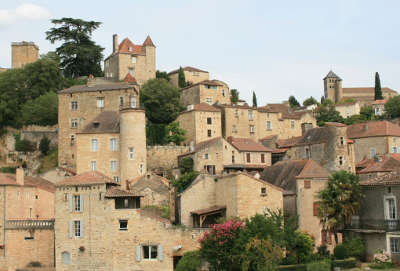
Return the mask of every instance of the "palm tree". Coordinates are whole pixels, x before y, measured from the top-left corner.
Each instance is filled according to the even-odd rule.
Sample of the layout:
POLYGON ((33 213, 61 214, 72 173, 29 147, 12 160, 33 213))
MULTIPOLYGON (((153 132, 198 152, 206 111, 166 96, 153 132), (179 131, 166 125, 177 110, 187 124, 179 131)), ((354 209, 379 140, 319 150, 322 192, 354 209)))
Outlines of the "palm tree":
POLYGON ((363 195, 359 183, 359 178, 352 173, 342 170, 332 174, 329 178, 327 187, 318 193, 319 202, 318 203, 319 214, 318 215, 322 224, 325 229, 334 234, 336 244, 338 244, 338 231, 344 228, 345 224, 350 223, 352 216, 358 213, 363 195))

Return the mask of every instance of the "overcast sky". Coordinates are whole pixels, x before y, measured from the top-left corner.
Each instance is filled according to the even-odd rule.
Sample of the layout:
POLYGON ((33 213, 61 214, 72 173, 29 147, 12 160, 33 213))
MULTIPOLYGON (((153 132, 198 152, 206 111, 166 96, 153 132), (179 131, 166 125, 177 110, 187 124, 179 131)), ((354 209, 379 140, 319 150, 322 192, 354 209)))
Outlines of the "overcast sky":
POLYGON ((311 95, 319 99, 323 93, 322 79, 331 69, 343 78, 343 87, 374 86, 374 72, 380 72, 382 84, 400 91, 400 34, 400 1, 345 0, 317 1, 217 0, 117 0, 112 1, 72 0, 65 1, 53 0, 33 0, 29 2, 16 0, 1 0, 0 13, 0 67, 11 67, 11 41, 34 41, 40 48, 41 54, 57 48, 45 39, 45 31, 51 27, 50 18, 71 17, 99 21, 104 24, 93 34, 94 41, 105 48, 104 55, 108 56, 112 49, 112 34, 117 33, 120 41, 127 36, 135 43, 141 44, 149 33, 157 48, 157 69, 169 71, 180 66, 192 66, 209 71, 212 78, 227 82, 231 88, 237 88, 242 98, 251 101, 251 91, 256 91, 259 105, 286 100, 292 93, 301 101, 311 95))

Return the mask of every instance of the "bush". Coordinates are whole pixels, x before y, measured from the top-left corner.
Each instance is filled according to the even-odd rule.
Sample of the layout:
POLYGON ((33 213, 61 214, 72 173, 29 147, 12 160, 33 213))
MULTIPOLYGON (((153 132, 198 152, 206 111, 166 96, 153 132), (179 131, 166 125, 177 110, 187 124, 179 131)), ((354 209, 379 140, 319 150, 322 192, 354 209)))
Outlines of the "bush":
POLYGON ((317 261, 319 262, 314 262, 307 264, 307 271, 330 271, 331 269, 331 265, 329 261, 317 261))
POLYGON ((50 149, 50 141, 47 137, 43 137, 40 141, 39 145, 39 149, 40 151, 43 155, 47 155, 50 149))
POLYGON ((181 174, 187 173, 188 172, 192 172, 193 170, 194 162, 192 158, 190 157, 184 157, 186 158, 182 158, 179 162, 179 166, 181 174))
POLYGON ((280 271, 307 271, 307 265, 303 264, 298 264, 300 265, 285 265, 277 267, 277 270, 280 271))
POLYGON ((347 258, 349 259, 339 260, 333 260, 332 263, 332 268, 337 267, 343 268, 347 268, 348 269, 357 267, 357 262, 355 258, 347 258))
POLYGON ((338 244, 334 249, 334 258, 337 259, 341 260, 345 259, 349 257, 349 252, 347 248, 347 247, 342 244, 338 244))
POLYGON ((327 248, 327 246, 323 245, 322 245, 317 248, 317 252, 321 257, 326 258, 330 256, 330 252, 327 248))
POLYGON ((16 167, 2 167, 1 169, 0 167, 0 172, 3 173, 8 173, 15 174, 16 172, 16 167))
POLYGON ((40 262, 36 261, 34 261, 30 262, 27 266, 28 267, 42 267, 42 264, 40 262))
POLYGON ((176 266, 176 271, 196 271, 201 265, 200 251, 190 251, 185 253, 184 252, 183 256, 178 263, 177 268, 176 266))
POLYGON ((358 259, 364 255, 365 251, 365 246, 363 241, 361 238, 353 236, 351 236, 344 241, 343 244, 346 248, 348 252, 348 256, 350 257, 354 257, 358 259))
POLYGON ((395 264, 390 262, 386 262, 384 263, 374 263, 369 265, 370 268, 375 269, 390 269, 395 267, 395 264))
POLYGON ((20 137, 18 137, 18 139, 16 138, 15 146, 15 150, 19 152, 32 152, 36 150, 36 147, 34 143, 28 140, 20 140, 20 137))

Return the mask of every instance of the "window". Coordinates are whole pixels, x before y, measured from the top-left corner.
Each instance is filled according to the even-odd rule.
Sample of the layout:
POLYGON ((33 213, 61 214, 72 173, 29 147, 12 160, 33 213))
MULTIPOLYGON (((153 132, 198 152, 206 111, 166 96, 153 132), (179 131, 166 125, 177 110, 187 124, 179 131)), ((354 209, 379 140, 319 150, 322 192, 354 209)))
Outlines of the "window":
POLYGON ((391 253, 400 253, 400 238, 390 238, 390 241, 391 253))
POLYGON ((267 130, 272 130, 271 125, 271 121, 268 120, 267 123, 267 130))
POLYGON ((395 199, 393 198, 387 198, 386 200, 387 216, 386 215, 387 220, 395 220, 397 217, 396 210, 395 199))
POLYGON ((313 205, 313 216, 318 216, 319 211, 319 207, 317 202, 314 202, 313 205))
POLYGON ((293 120, 291 120, 291 129, 294 129, 295 127, 295 121, 293 120))
POLYGON ((225 89, 222 89, 222 94, 225 98, 225 89))
POLYGON ((117 151, 118 149, 118 143, 117 138, 111 138, 110 141, 110 150, 113 151, 117 151))
POLYGON ((261 163, 265 163, 265 154, 261 154, 261 163))
POLYGON ((250 153, 246 153, 246 159, 247 163, 250 163, 251 161, 251 154, 250 153))
POLYGON ((130 45, 128 48, 129 51, 132 51, 133 49, 130 45))
POLYGON ((205 165, 204 167, 207 173, 211 175, 215 175, 216 171, 215 170, 215 165, 205 165))
POLYGON ((261 195, 264 196, 266 195, 266 188, 264 187, 262 188, 261 189, 261 195))
POLYGON ((124 102, 124 97, 120 97, 120 106, 123 106, 124 102))
POLYGON ((134 148, 133 147, 129 147, 128 149, 129 153, 129 159, 132 160, 134 159, 134 148))
POLYGON ((113 179, 115 182, 120 182, 119 176, 114 176, 113 179))
POLYGON ((139 166, 139 170, 140 174, 143 174, 144 172, 144 164, 140 164, 139 166))
POLYGON ((73 146, 75 142, 75 135, 71 135, 70 140, 70 145, 73 146))
POLYGON ((210 104, 211 106, 212 102, 212 98, 211 97, 207 97, 206 99, 206 103, 210 104))
POLYGON ((252 121, 253 119, 253 111, 251 110, 249 110, 248 113, 249 120, 252 121))
POLYGON ((67 265, 71 264, 70 263, 70 253, 66 252, 62 252, 61 257, 62 255, 62 264, 67 265))
POLYGON ((255 132, 254 125, 250 125, 250 134, 254 134, 255 132))
POLYGON ((235 163, 235 155, 233 150, 232 153, 232 163, 235 163))
POLYGON ((204 156, 204 159, 208 160, 209 158, 209 154, 207 152, 204 156))
POLYGON ((92 161, 90 162, 91 168, 92 171, 96 171, 97 169, 96 161, 92 161))
POLYGON ((398 149, 397 146, 393 146, 392 149, 392 153, 398 153, 398 149))
POLYGON ((76 101, 72 101, 71 104, 71 109, 72 111, 76 111, 78 108, 78 102, 76 101))
POLYGON ((116 160, 112 160, 110 163, 110 166, 111 172, 116 172, 117 170, 117 161, 116 160))
POLYGON ((238 110, 235 110, 234 116, 237 118, 239 118, 238 110))
POLYGON ((71 128, 77 128, 78 126, 78 119, 71 119, 71 128))
POLYGON ((136 62, 136 58, 137 57, 133 56, 131 58, 133 64, 137 63, 136 62))
POLYGON ((137 101, 136 97, 131 97, 130 100, 130 107, 132 108, 136 108, 137 106, 137 101))
POLYGON ((143 252, 143 259, 147 260, 156 259, 158 258, 158 247, 154 245, 148 245, 150 246, 145 245, 147 246, 142 246, 143 252))
POLYGON ((209 128, 207 131, 208 138, 209 137, 213 136, 212 135, 212 132, 209 128))
POLYGON ((93 152, 97 152, 99 147, 98 144, 98 140, 96 139, 91 139, 91 151, 93 152))
POLYGON ((309 180, 304 180, 304 188, 306 189, 310 189, 311 187, 311 181, 309 180))
POLYGON ((306 158, 309 159, 311 158, 311 153, 309 147, 307 147, 305 148, 306 154, 306 158))
POLYGON ((342 156, 341 156, 339 156, 339 164, 340 166, 343 165, 343 161, 344 163, 343 158, 342 156))
POLYGON ((237 130, 236 125, 233 125, 232 128, 232 132, 233 134, 237 133, 237 130))
POLYGON ((74 195, 73 198, 73 211, 78 212, 82 212, 83 210, 83 197, 82 199, 80 195, 74 195))
POLYGON ((98 97, 97 100, 97 107, 100 108, 104 108, 104 97, 98 97))
POLYGON ((207 124, 212 124, 212 119, 213 118, 209 117, 207 119, 207 124))
POLYGON ((119 220, 119 230, 122 231, 127 231, 128 229, 128 220, 119 220))
POLYGON ((82 228, 81 221, 79 220, 75 220, 73 224, 74 228, 73 231, 74 229, 74 236, 77 237, 82 237, 82 231, 83 233, 82 228))
POLYGON ((376 156, 376 152, 375 148, 370 148, 370 158, 374 158, 376 156))
POLYGON ((344 146, 344 137, 340 137, 340 145, 343 146, 344 146))
POLYGON ((135 197, 125 198, 121 197, 115 199, 115 209, 136 209, 140 208, 140 197, 135 197))

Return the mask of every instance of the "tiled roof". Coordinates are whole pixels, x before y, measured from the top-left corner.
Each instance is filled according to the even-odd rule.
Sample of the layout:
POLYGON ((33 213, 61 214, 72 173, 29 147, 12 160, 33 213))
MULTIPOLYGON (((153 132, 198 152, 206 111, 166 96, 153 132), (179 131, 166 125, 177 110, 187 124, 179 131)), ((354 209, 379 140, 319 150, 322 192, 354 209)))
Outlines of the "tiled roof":
POLYGON ((336 122, 325 122, 325 126, 329 126, 340 127, 346 127, 346 125, 342 123, 336 122))
POLYGON ((226 206, 219 205, 215 205, 215 206, 210 207, 198 210, 192 211, 189 213, 193 214, 200 215, 208 214, 216 212, 220 212, 221 211, 226 210, 226 206))
POLYGON ((132 185, 129 187, 133 190, 140 192, 146 189, 149 189, 160 194, 166 194, 166 196, 169 192, 169 185, 168 187, 169 180, 166 179, 161 176, 160 176, 153 174, 147 174, 145 175, 140 177, 138 181, 137 181, 132 185))
POLYGON ((382 161, 376 162, 372 164, 371 164, 359 172, 361 174, 371 173, 380 172, 390 172, 394 170, 399 169, 400 171, 400 161, 394 158, 390 157, 391 158, 387 158, 382 161))
POLYGON ((137 84, 137 82, 135 78, 129 73, 127 73, 127 74, 123 81, 127 83, 137 84))
MULTIPOLYGON (((366 93, 370 94, 374 96, 375 90, 375 88, 373 87, 357 87, 353 88, 342 88, 344 94, 357 93, 366 93)), ((383 93, 397 93, 396 91, 387 87, 385 87, 381 89, 383 93)), ((347 98, 347 95, 345 95, 346 97, 344 98, 347 98)))
POLYGON ((56 186, 74 186, 85 185, 104 184, 112 184, 119 185, 119 184, 112 180, 112 179, 97 171, 90 171, 88 172, 82 173, 69 178, 67 178, 57 183, 56 186))
POLYGON ((209 140, 203 141, 195 145, 194 149, 191 151, 178 155, 178 157, 186 156, 187 155, 192 154, 201 150, 219 141, 224 139, 222 137, 218 137, 209 140))
POLYGON ((222 111, 218 108, 214 106, 210 105, 206 103, 199 103, 201 104, 197 104, 193 105, 193 110, 189 110, 185 112, 192 111, 198 111, 215 112, 220 112, 222 111))
MULTIPOLYGON (((183 68, 184 71, 199 72, 208 73, 208 71, 201 70, 193 67, 187 66, 183 68)), ((175 69, 177 70, 174 70, 168 73, 171 74, 178 73, 179 71, 179 69, 175 69)))
POLYGON ((264 164, 231 164, 227 165, 224 165, 224 168, 237 169, 262 169, 268 167, 268 165, 264 164))
POLYGON ((80 132, 78 133, 119 133, 120 129, 119 114, 115 111, 105 111, 103 112, 102 112, 92 121, 80 132))
POLYGON ((151 46, 155 47, 155 46, 149 35, 148 35, 143 43, 143 46, 151 46))
POLYGON ((365 168, 375 163, 376 162, 372 159, 370 159, 366 157, 365 158, 356 164, 356 168, 365 168))
POLYGON ((137 45, 133 44, 133 42, 128 39, 130 38, 126 38, 120 43, 119 48, 119 50, 117 50, 121 53, 126 53, 133 54, 144 55, 145 54, 145 50, 144 46, 140 45, 137 45))
POLYGON ((326 76, 325 75, 324 80, 328 78, 335 78, 339 80, 339 81, 343 80, 338 76, 331 70, 330 70, 326 76))
POLYGON ((261 112, 274 113, 281 113, 283 119, 301 119, 301 117, 305 114, 311 112, 309 111, 294 111, 286 104, 268 104, 268 105, 260 107, 256 109, 261 112))
MULTIPOLYGON (((38 177, 28 176, 24 176, 24 186, 35 187, 36 187, 43 190, 54 193, 55 191, 55 185, 52 183, 42 178, 38 177)), ((19 186, 16 181, 16 174, 0 173, 0 186, 19 186)))
POLYGON ((234 147, 240 151, 262 152, 272 152, 272 150, 259 143, 252 139, 248 138, 235 138, 230 136, 227 141, 233 145, 234 147))
POLYGON ((385 186, 396 185, 400 185, 400 171, 396 170, 385 174, 381 176, 375 177, 375 178, 363 181, 360 182, 360 185, 365 186, 385 186))
POLYGON ((94 85, 92 86, 82 85, 78 85, 70 87, 71 88, 64 89, 58 92, 59 93, 63 94, 64 93, 70 93, 87 92, 104 91, 108 91, 130 89, 135 89, 137 93, 137 91, 135 85, 135 84, 128 83, 124 82, 110 82, 110 83, 94 85))
POLYGON ((285 161, 280 161, 269 167, 265 168, 261 175, 261 179, 262 179, 272 184, 282 188, 287 191, 294 193, 296 192, 296 178, 320 178, 327 179, 330 173, 316 162, 311 160, 283 160, 285 161))
POLYGON ((180 89, 181 90, 189 89, 190 88, 194 86, 201 85, 218 86, 225 86, 217 80, 203 80, 203 81, 193 84, 192 84, 180 89))
POLYGON ((299 137, 293 137, 286 139, 280 139, 276 141, 276 144, 278 148, 283 148, 292 147, 296 145, 302 138, 302 136, 297 136, 299 137))
POLYGON ((273 139, 278 137, 278 135, 274 134, 276 135, 272 135, 266 136, 260 139, 259 141, 268 140, 273 139))
POLYGON ((383 100, 376 100, 371 104, 375 105, 386 104, 387 100, 385 99, 381 99, 383 100))
POLYGON ((112 187, 106 191, 105 197, 109 198, 128 197, 142 197, 142 196, 138 191, 132 190, 123 190, 116 187, 112 187))
POLYGON ((382 136, 400 136, 400 126, 399 126, 387 121, 370 121, 372 122, 361 123, 348 126, 347 132, 347 136, 352 139, 359 138, 371 137, 382 136))

